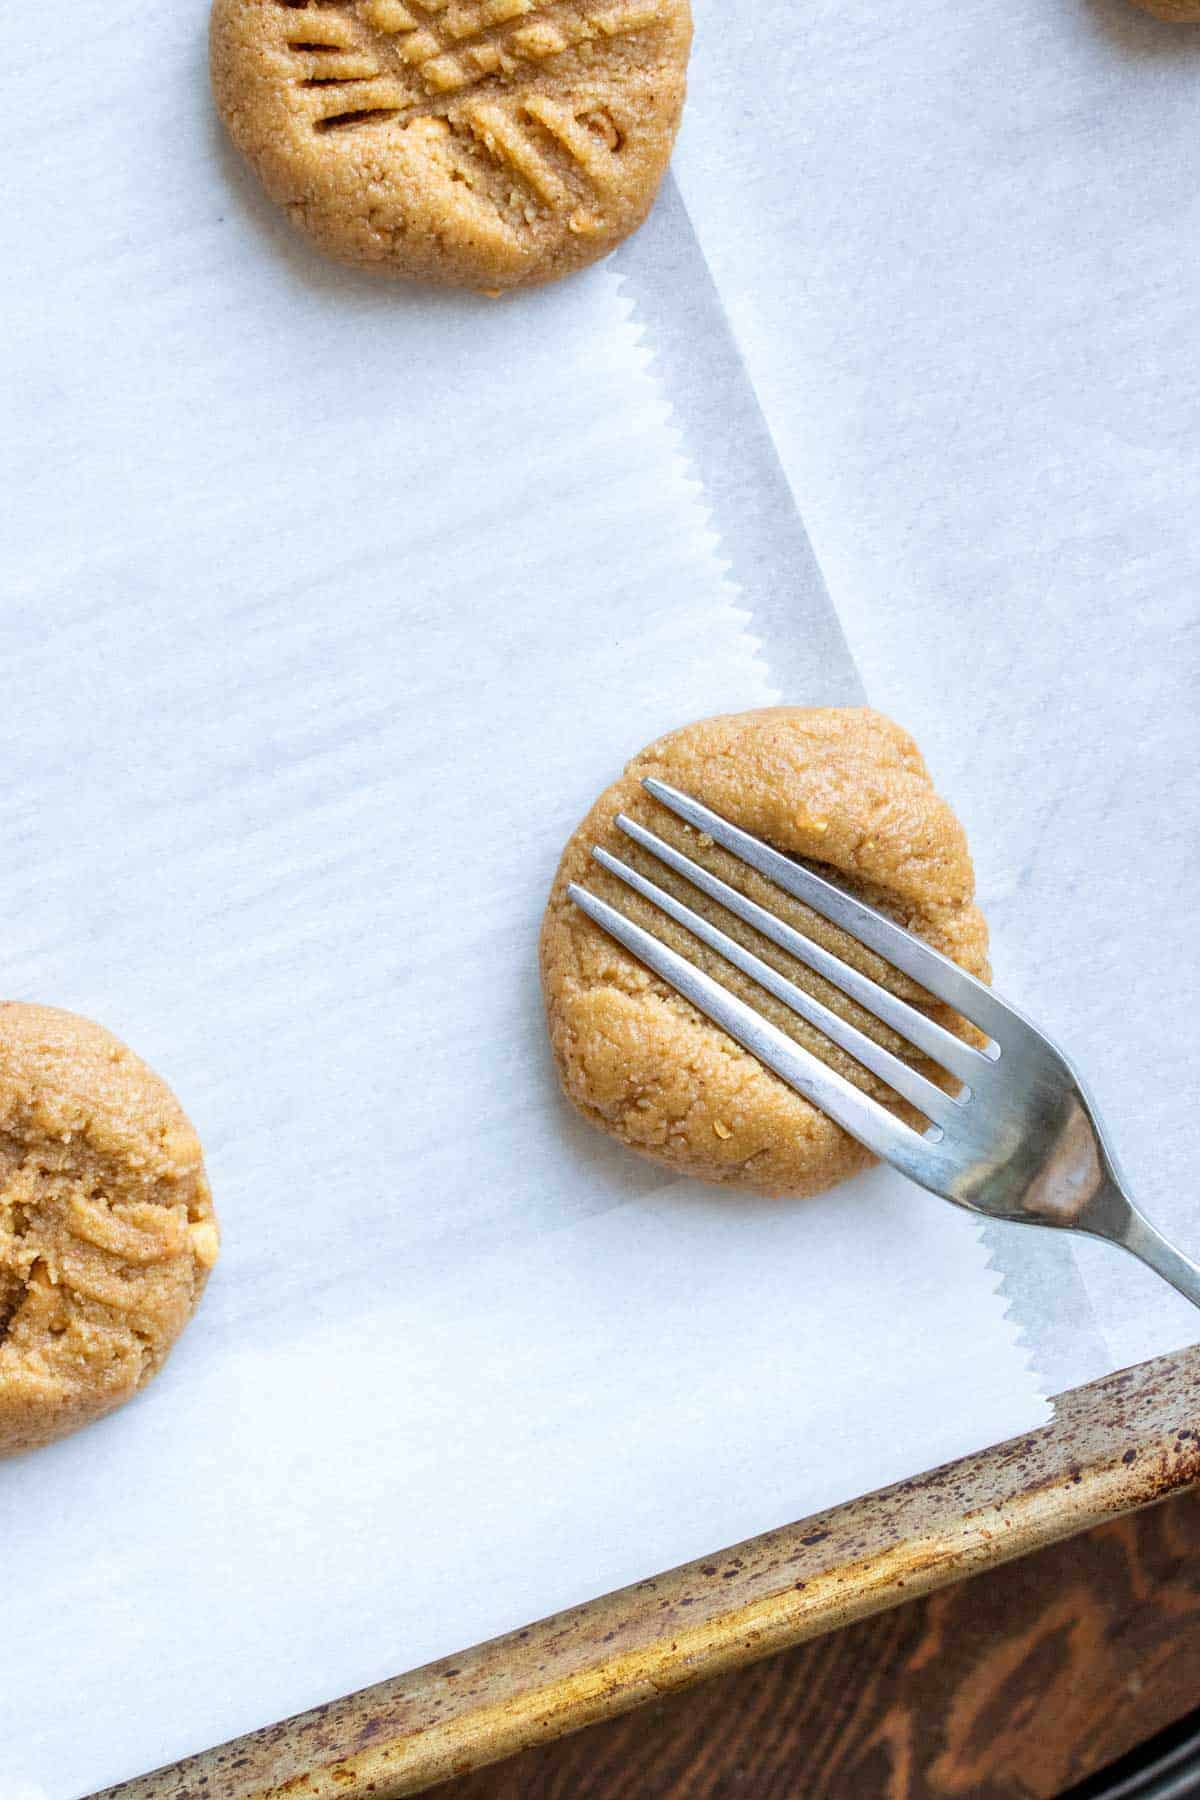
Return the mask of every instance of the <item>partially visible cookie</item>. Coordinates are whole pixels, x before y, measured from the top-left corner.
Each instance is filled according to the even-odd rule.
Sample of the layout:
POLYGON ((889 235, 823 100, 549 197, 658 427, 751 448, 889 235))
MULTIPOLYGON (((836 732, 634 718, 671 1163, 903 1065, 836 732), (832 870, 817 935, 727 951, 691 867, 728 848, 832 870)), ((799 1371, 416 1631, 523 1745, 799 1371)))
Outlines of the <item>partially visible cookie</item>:
POLYGON ((198 1138, 177 1101, 160 1079, 105 1029, 73 1014, 40 1006, 0 1003, 0 1457, 56 1440, 118 1407, 155 1374, 188 1321, 218 1255, 218 1232, 198 1138))
POLYGON ((210 63, 217 105, 234 139, 293 220, 338 258, 426 280, 493 290, 545 282, 595 261, 643 221, 667 165, 683 105, 691 31, 689 0, 214 0, 210 63))
POLYGON ((589 1120, 636 1151, 685 1175, 767 1194, 809 1196, 871 1163, 867 1152, 623 949, 569 900, 569 883, 582 883, 692 960, 877 1099, 904 1110, 878 1078, 591 859, 592 845, 600 845, 705 916, 836 1011, 934 1079, 947 1080, 887 1028, 632 843, 614 824, 622 811, 815 940, 955 1030, 968 1028, 906 978, 650 799, 641 782, 654 774, 787 854, 812 861, 978 976, 987 978, 987 929, 974 901, 973 871, 962 827, 936 792, 912 737, 873 710, 777 708, 710 719, 673 732, 635 757, 619 781, 604 793, 566 845, 541 929, 541 968, 551 1044, 565 1094, 589 1120))

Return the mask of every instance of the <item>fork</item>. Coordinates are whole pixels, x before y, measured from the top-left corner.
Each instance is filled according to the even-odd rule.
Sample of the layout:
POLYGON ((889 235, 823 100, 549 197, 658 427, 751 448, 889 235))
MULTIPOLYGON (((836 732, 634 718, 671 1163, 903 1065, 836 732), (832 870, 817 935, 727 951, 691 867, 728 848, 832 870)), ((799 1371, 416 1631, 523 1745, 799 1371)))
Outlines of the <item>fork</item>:
POLYGON ((822 1061, 687 958, 576 882, 569 896, 594 922, 785 1082, 880 1158, 932 1193, 976 1213, 1010 1221, 1078 1231, 1115 1243, 1147 1264, 1195 1305, 1200 1306, 1200 1265, 1179 1252, 1130 1200, 1091 1098, 1066 1056, 1022 1014, 941 953, 867 904, 660 780, 647 778, 642 785, 656 802, 892 965, 976 1027, 989 1040, 981 1049, 967 1042, 788 924, 623 813, 614 821, 622 834, 643 851, 845 994, 961 1084, 950 1094, 669 893, 602 847, 592 849, 597 863, 847 1052, 914 1107, 927 1126, 912 1126, 822 1061))

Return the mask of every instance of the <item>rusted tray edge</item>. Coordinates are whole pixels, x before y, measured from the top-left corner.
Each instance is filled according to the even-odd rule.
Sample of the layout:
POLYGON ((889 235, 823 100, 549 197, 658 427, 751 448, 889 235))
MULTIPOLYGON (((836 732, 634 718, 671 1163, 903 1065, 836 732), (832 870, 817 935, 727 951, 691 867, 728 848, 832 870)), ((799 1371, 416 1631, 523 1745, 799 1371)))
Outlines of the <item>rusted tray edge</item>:
POLYGON ((634 1586, 94 1796, 95 1800, 269 1800, 275 1797, 404 1796, 855 1620, 1200 1483, 1200 1347, 1127 1371, 1059 1398, 1054 1424, 1034 1434, 634 1586))

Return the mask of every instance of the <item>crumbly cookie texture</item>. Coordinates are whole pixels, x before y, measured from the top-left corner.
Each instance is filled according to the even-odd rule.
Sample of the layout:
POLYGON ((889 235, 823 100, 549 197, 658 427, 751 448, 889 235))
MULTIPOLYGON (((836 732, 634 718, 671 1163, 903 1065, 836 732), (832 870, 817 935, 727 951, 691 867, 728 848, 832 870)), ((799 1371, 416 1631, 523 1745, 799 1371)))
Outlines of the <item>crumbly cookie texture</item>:
POLYGON ((541 934, 541 967, 550 1038, 563 1089, 589 1120, 639 1153, 689 1176, 774 1195, 810 1196, 871 1163, 869 1153, 639 963, 569 901, 568 884, 581 882, 688 956, 836 1069, 902 1114, 905 1108, 876 1077, 593 862, 592 845, 603 846, 708 917, 829 1006, 934 1078, 946 1079, 856 1005, 650 858, 615 828, 616 814, 624 812, 860 969, 966 1036, 971 1029, 907 979, 652 801, 640 783, 653 774, 786 853, 812 862, 981 978, 988 978, 986 924, 973 902, 973 872, 962 827, 935 791, 914 740, 884 716, 866 709, 776 709, 710 719, 674 732, 644 750, 598 801, 567 844, 552 889, 541 934))
POLYGON ((683 106, 691 32, 689 0, 214 0, 210 66, 218 108, 233 138, 293 220, 337 258, 428 281, 498 290, 545 282, 597 260, 644 220, 666 168, 683 106))
POLYGON ((168 1086, 104 1028, 72 1014, 40 1006, 0 1003, 0 1456, 15 1454, 61 1437, 120 1406, 155 1374, 190 1317, 219 1253, 218 1231, 198 1138, 168 1086))

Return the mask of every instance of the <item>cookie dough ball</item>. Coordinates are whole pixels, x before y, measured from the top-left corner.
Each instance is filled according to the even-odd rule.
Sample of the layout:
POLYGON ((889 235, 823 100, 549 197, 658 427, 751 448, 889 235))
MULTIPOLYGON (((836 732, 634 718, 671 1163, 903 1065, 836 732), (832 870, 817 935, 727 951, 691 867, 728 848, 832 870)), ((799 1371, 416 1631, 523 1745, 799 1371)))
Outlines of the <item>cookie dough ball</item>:
POLYGON ((898 1112, 905 1109, 880 1080, 591 860, 592 845, 604 847, 719 925, 820 1000, 933 1078, 950 1085, 945 1077, 861 1009, 647 855, 614 827, 622 811, 840 956, 964 1036, 970 1028, 904 976, 669 813, 643 790, 643 777, 659 777, 785 853, 813 862, 973 973, 987 979, 987 930, 973 902, 973 873, 963 829, 935 791, 914 740, 873 710, 780 708, 710 719, 675 732, 642 751, 597 802, 566 846, 551 892, 541 937, 541 964, 549 1033, 563 1089, 586 1118, 631 1148, 681 1174, 772 1195, 810 1196, 871 1163, 869 1153, 614 942, 568 899, 569 883, 582 883, 715 976, 812 1052, 898 1112))
POLYGON ((120 1406, 156 1373, 194 1310, 218 1254, 218 1232, 198 1138, 168 1087, 102 1027, 66 1012, 40 1006, 0 1003, 0 1457, 57 1439, 120 1406))
POLYGON ((233 138, 293 220, 337 258, 427 280, 494 290, 546 282, 597 260, 643 221, 665 171, 682 110, 691 33, 689 0, 214 0, 210 63, 217 104, 233 138))

